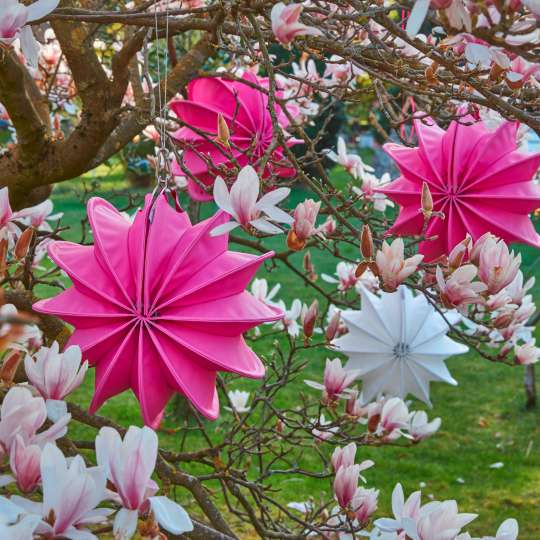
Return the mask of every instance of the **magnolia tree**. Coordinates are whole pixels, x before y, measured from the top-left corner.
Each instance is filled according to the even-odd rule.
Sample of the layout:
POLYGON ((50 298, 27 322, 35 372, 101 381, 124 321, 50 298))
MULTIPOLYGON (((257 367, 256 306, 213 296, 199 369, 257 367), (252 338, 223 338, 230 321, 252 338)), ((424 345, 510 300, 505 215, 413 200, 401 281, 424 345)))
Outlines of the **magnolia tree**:
MULTIPOLYGON (((230 540, 254 533, 262 538, 368 538, 390 540, 466 540, 473 514, 459 512, 456 501, 422 501, 420 492, 405 495, 401 486, 372 486, 369 473, 375 462, 361 459, 362 446, 415 445, 438 432, 442 419, 428 417, 421 402, 430 404, 430 382, 456 384, 443 360, 470 350, 488 362, 532 366, 540 355, 531 334, 535 308, 530 292, 532 285, 510 243, 540 244, 531 215, 540 205, 540 190, 534 182, 540 156, 527 150, 539 133, 540 3, 534 0, 468 0, 260 2, 40 0, 34 3, 0 0, 0 97, 3 145, 0 157, 0 271, 2 278, 0 452, 1 460, 0 537, 16 539, 181 538, 230 540), (79 194, 89 211, 79 244, 61 241, 65 226, 48 198, 53 185, 118 161, 154 170, 156 182, 144 199, 138 190, 114 190, 122 209, 92 195, 92 185, 79 194), (142 429, 96 412, 107 399, 131 389, 140 404, 142 429), (397 168, 382 171, 361 155, 350 134, 361 125, 381 142, 397 168), (326 496, 284 501, 278 485, 287 478, 317 480, 326 496), (160 448, 157 433, 173 395, 189 421, 184 428, 167 430, 167 448, 160 448), (95 369, 95 385, 89 411, 68 398, 83 382, 89 367, 95 369), (305 285, 302 298, 282 300, 278 268, 305 285), (317 350, 329 357, 315 378, 304 376, 307 359, 317 350), (377 512, 379 488, 392 489, 392 517, 377 512), (296 185, 313 194, 293 209, 288 196, 296 185), (336 272, 321 275, 316 265, 331 260, 336 272), (250 392, 242 390, 242 377, 260 379, 250 392), (305 388, 294 403, 289 402, 291 384, 305 388), (189 430, 198 433, 198 447, 186 445, 189 430), (255 277, 263 263, 269 274, 255 277)), ((484 539, 516 540, 518 523, 509 516, 484 539)))

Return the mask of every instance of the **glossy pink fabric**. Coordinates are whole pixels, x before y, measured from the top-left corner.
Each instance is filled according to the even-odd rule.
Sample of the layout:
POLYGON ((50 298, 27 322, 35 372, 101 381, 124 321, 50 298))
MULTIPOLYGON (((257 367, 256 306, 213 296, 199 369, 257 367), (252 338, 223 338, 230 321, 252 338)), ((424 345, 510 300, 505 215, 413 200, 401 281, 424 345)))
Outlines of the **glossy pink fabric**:
POLYGON ((138 212, 132 224, 104 199, 94 198, 88 202, 88 214, 95 241, 94 246, 84 246, 62 241, 54 242, 49 249, 50 256, 71 278, 74 286, 53 298, 36 302, 35 311, 57 315, 76 328, 68 344, 81 346, 83 354, 96 369, 96 384, 90 410, 95 411, 110 397, 131 388, 140 402, 144 422, 153 427, 159 426, 166 403, 175 391, 186 396, 202 414, 214 420, 218 416, 219 406, 215 383, 216 371, 227 371, 253 378, 263 377, 265 367, 244 341, 242 333, 264 322, 281 319, 282 312, 257 300, 244 290, 260 264, 274 253, 258 256, 228 250, 228 235, 212 237, 208 232, 230 218, 222 211, 202 222, 192 226, 186 213, 174 211, 162 195, 157 199, 152 223, 148 218, 151 200, 149 195, 144 210, 138 212))
MULTIPOLYGON (((190 82, 187 89, 187 99, 172 102, 171 107, 180 120, 214 138, 217 134, 218 114, 221 113, 229 128, 231 136, 231 147, 229 151, 209 141, 203 136, 186 126, 179 129, 173 136, 184 149, 182 160, 185 166, 201 182, 206 185, 212 185, 220 166, 230 166, 229 158, 226 154, 230 152, 242 167, 249 164, 256 168, 258 162, 272 142, 272 122, 268 108, 268 98, 266 94, 244 83, 236 81, 227 81, 220 78, 200 78, 190 82), (211 168, 201 155, 209 157, 212 164, 211 168)), ((283 158, 283 149, 279 146, 272 154, 271 161, 263 172, 263 176, 274 173, 284 177, 294 176, 294 171, 283 158)), ((188 179, 188 189, 190 196, 196 200, 211 200, 212 196, 204 191, 194 182, 188 179)), ((263 87, 267 86, 267 81, 247 72, 243 77, 246 81, 263 87)), ((276 107, 276 113, 281 127, 285 130, 290 123, 281 108, 276 107)), ((173 167, 175 174, 184 176, 181 168, 176 162, 173 167)), ((302 141, 289 138, 287 146, 292 146, 302 141)))
MULTIPOLYGON (((529 214, 540 207, 540 187, 531 181, 540 164, 540 154, 524 154, 517 150, 516 139, 517 123, 506 122, 495 131, 488 130, 482 121, 467 125, 453 121, 446 132, 432 121, 427 125, 415 119, 415 127, 418 138, 418 148, 409 148, 391 143, 385 145, 385 150, 396 162, 402 175, 380 191, 399 204, 401 208, 399 216, 389 233, 400 235, 412 235, 421 233, 424 218, 419 211, 420 206, 422 183, 427 182, 432 193, 435 210, 444 212, 446 219, 433 218, 427 230, 427 236, 438 235, 437 240, 422 242, 418 248, 428 262, 447 253, 469 233, 475 240, 488 231, 509 242, 520 242, 540 247, 540 238, 530 221, 529 214)), ((466 117, 462 122, 473 123, 473 117, 466 117)))

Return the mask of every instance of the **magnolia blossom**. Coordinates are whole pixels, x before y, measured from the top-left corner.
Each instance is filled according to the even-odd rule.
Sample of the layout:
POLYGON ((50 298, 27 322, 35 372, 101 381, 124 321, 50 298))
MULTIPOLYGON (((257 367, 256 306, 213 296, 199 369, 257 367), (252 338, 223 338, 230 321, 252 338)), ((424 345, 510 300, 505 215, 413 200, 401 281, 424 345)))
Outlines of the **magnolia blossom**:
POLYGON ((259 178, 254 168, 248 165, 239 172, 238 177, 229 192, 223 178, 217 177, 215 181, 213 194, 216 204, 224 211, 231 215, 235 220, 216 227, 210 232, 213 237, 230 231, 239 226, 246 228, 251 226, 262 232, 270 234, 278 234, 282 232, 280 228, 269 222, 268 219, 283 223, 292 224, 293 218, 276 206, 290 194, 290 188, 278 188, 264 195, 258 200, 260 184, 259 178), (261 213, 266 216, 261 218, 261 213))
POLYGON ((436 278, 443 304, 449 308, 459 307, 466 304, 481 303, 482 299, 478 294, 487 290, 487 286, 483 283, 473 281, 477 274, 477 268, 471 264, 467 264, 457 269, 445 280, 442 270, 438 265, 436 271, 436 278))
POLYGON ((340 135, 337 144, 337 154, 331 150, 327 150, 325 151, 328 158, 342 166, 355 178, 367 172, 373 172, 374 170, 372 167, 364 163, 360 156, 353 154, 348 154, 345 141, 340 135))
POLYGON ((48 400, 47 404, 50 416, 52 407, 56 406, 58 411, 65 411, 65 404, 61 405, 53 402, 62 402, 66 396, 75 390, 82 383, 88 367, 87 360, 81 366, 82 354, 79 346, 70 346, 64 352, 60 354, 58 342, 54 341, 50 348, 44 347, 38 350, 33 359, 30 355, 26 355, 24 363, 27 376, 30 383, 37 388, 44 399, 48 400))
POLYGON ((365 524, 377 509, 379 490, 373 489, 374 488, 368 489, 362 487, 358 487, 351 501, 350 505, 359 524, 365 524))
POLYGON ((331 420, 327 420, 323 413, 319 418, 315 419, 311 418, 310 421, 311 424, 314 424, 318 427, 314 427, 311 432, 318 442, 323 442, 329 439, 334 436, 334 434, 338 432, 339 428, 338 426, 331 426, 332 422, 331 420))
POLYGON ((297 205, 294 214, 294 220, 287 239, 289 248, 297 250, 302 249, 309 238, 317 232, 315 225, 317 216, 321 205, 321 201, 316 202, 311 199, 309 199, 297 205))
POLYGON ((360 471, 360 465, 350 465, 348 466, 342 466, 337 470, 333 484, 334 495, 341 508, 348 508, 358 488, 358 483, 360 471))
POLYGON ((16 216, 11 208, 9 200, 8 187, 0 188, 0 238, 7 238, 11 246, 13 246, 17 237, 21 234, 21 230, 15 223, 16 216))
POLYGON ((393 397, 384 402, 380 415, 379 425, 377 431, 387 433, 386 437, 390 440, 401 435, 401 429, 408 427, 409 412, 407 406, 403 400, 397 397, 393 397))
POLYGON ((47 444, 43 450, 40 463, 43 497, 43 503, 34 502, 17 496, 11 498, 12 502, 24 509, 29 514, 41 516, 41 520, 35 532, 42 538, 47 539, 64 538, 72 540, 90 539, 94 537, 85 526, 103 522, 112 513, 111 509, 95 507, 106 497, 106 475, 104 469, 100 467, 93 467, 87 468, 82 457, 78 455, 68 461, 57 447, 52 444, 47 444))
POLYGON ((9 499, 0 496, 0 538, 5 538, 11 540, 33 540, 33 534, 41 520, 40 516, 36 515, 27 514, 24 509, 16 505, 9 499))
POLYGON ((41 477, 40 463, 42 451, 38 445, 34 444, 27 444, 21 435, 17 435, 12 445, 10 455, 10 466, 18 487, 24 493, 30 493, 35 489, 40 481, 41 477))
POLYGON ((323 401, 332 402, 347 395, 343 394, 358 376, 358 372, 353 370, 345 370, 342 366, 340 358, 334 358, 333 360, 327 359, 323 377, 324 385, 314 381, 304 380, 306 384, 312 387, 323 391, 323 401))
POLYGON ((231 404, 232 408, 228 407, 224 407, 228 410, 231 410, 240 413, 244 413, 249 412, 250 408, 248 403, 250 396, 250 392, 238 390, 230 390, 227 394, 231 404))
POLYGON ((404 257, 404 241, 400 238, 396 238, 390 245, 384 240, 382 244, 382 249, 377 251, 375 258, 380 279, 382 280, 383 288, 386 292, 394 292, 403 281, 417 270, 418 266, 423 259, 423 254, 418 254, 406 259, 404 257))
POLYGON ((39 230, 50 232, 52 229, 48 221, 52 221, 60 219, 63 215, 63 213, 52 214, 53 210, 53 205, 52 200, 48 199, 39 204, 16 212, 16 217, 31 226, 39 230))
POLYGON ((20 435, 26 444, 33 444, 43 447, 47 442, 52 442, 65 435, 71 416, 67 413, 45 431, 37 433, 47 419, 47 410, 43 398, 33 396, 29 389, 19 386, 15 386, 8 391, 0 408, 0 457, 10 452, 17 436, 20 435))
POLYGON ((410 415, 407 430, 413 441, 418 442, 433 435, 440 428, 441 422, 441 418, 436 418, 430 422, 425 411, 415 411, 410 415))
POLYGON ((375 176, 375 175, 365 171, 360 176, 362 183, 360 188, 355 186, 351 189, 358 195, 364 197, 364 198, 373 202, 373 206, 376 211, 385 212, 387 207, 393 207, 394 203, 388 199, 386 195, 377 191, 378 188, 390 181, 390 177, 389 173, 384 173, 380 179, 375 176))
POLYGON ((463 527, 468 524, 476 518, 478 514, 466 513, 459 513, 455 499, 441 502, 436 501, 426 504, 421 508, 418 520, 409 530, 412 532, 416 529, 416 534, 411 534, 410 536, 419 540, 431 540, 445 537, 450 538, 458 535, 463 527))
POLYGON ((497 241, 492 238, 487 238, 482 246, 479 259, 479 266, 478 275, 482 282, 486 284, 487 290, 491 294, 497 293, 502 289, 513 281, 518 273, 521 262, 521 254, 514 255, 514 251, 510 252, 506 243, 502 240, 497 241))
POLYGON ((15 0, 0 0, 0 41, 8 45, 19 37, 22 51, 26 59, 32 67, 37 67, 38 60, 39 46, 34 37, 29 23, 40 19, 44 17, 54 10, 59 5, 59 0, 39 0, 27 6, 15 0))
POLYGON ((285 304, 281 299, 276 305, 284 312, 284 316, 282 320, 277 322, 275 326, 278 328, 285 328, 290 336, 293 338, 297 338, 300 332, 300 327, 298 323, 298 318, 300 317, 302 310, 302 302, 298 299, 294 299, 289 310, 287 309, 285 304))
POLYGON ((418 518, 420 513, 421 503, 421 492, 417 491, 413 493, 405 500, 403 489, 399 482, 395 487, 392 494, 392 511, 395 518, 382 518, 375 521, 375 526, 383 531, 392 532, 396 532, 405 530, 409 530, 411 525, 413 525, 418 518))
POLYGON ((335 218, 333 216, 329 215, 323 224, 322 224, 318 227, 317 232, 319 232, 325 235, 332 235, 336 230, 337 226, 335 218))
POLYGON ((277 40, 284 45, 288 45, 294 40, 296 36, 307 35, 322 35, 322 31, 314 27, 308 26, 300 22, 299 18, 303 8, 302 4, 298 3, 294 3, 286 5, 281 1, 273 6, 271 13, 271 20, 272 30, 277 40))
POLYGON ((416 36, 426 17, 430 7, 437 9, 444 9, 447 17, 452 27, 459 30, 464 27, 470 32, 472 24, 471 16, 465 5, 464 0, 415 0, 415 2, 407 23, 406 30, 409 36, 416 36))
POLYGON ((326 274, 321 274, 322 279, 328 283, 337 283, 339 291, 344 292, 355 286, 358 281, 358 279, 355 274, 357 266, 356 264, 340 261, 336 267, 336 273, 337 279, 326 274))
MULTIPOLYGON (((345 84, 351 84, 354 86, 355 78, 366 74, 366 72, 359 68, 349 60, 346 59, 338 55, 333 54, 326 63, 325 71, 323 76, 330 79, 325 82, 327 86, 345 84)), ((369 168, 365 170, 371 170, 369 168)))
POLYGON ((192 522, 183 508, 165 497, 154 497, 159 487, 151 478, 157 461, 158 441, 156 433, 147 426, 141 428, 130 426, 123 440, 115 429, 108 427, 102 427, 96 439, 96 456, 98 465, 103 468, 108 479, 115 486, 118 502, 124 507, 116 514, 113 530, 115 537, 122 540, 131 538, 136 531, 138 515, 151 509, 160 525, 173 534, 180 534, 193 530, 192 522))
POLYGON ((523 284, 524 278, 523 274, 520 269, 514 279, 510 284, 505 287, 505 292, 509 295, 511 303, 517 304, 521 304, 527 292, 534 286, 535 282, 535 278, 533 277, 530 278, 523 284))
POLYGON ((355 461, 357 446, 354 442, 349 444, 342 448, 340 447, 336 447, 331 457, 331 463, 333 468, 336 473, 338 469, 343 466, 349 466, 354 465, 355 461))
POLYGON ((278 284, 274 285, 270 291, 268 291, 269 286, 267 280, 263 278, 255 278, 252 283, 251 288, 251 294, 257 299, 266 304, 270 305, 274 305, 273 299, 280 289, 282 285, 278 284))
POLYGON ((529 365, 538 362, 540 355, 540 348, 535 346, 536 340, 534 339, 529 342, 522 345, 516 345, 514 348, 516 358, 516 362, 522 365, 529 365))

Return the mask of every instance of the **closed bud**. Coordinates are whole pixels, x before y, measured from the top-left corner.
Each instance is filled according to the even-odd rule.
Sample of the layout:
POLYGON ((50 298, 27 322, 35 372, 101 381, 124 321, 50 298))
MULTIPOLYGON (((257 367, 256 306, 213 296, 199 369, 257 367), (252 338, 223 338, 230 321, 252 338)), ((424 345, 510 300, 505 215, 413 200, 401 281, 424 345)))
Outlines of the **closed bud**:
POLYGON ((287 245, 291 250, 296 251, 300 251, 306 245, 306 240, 299 239, 294 229, 290 229, 287 236, 287 245))
POLYGON ((7 239, 4 238, 0 240, 0 279, 3 279, 5 277, 7 266, 7 259, 8 243, 7 239))
POLYGON ((380 414, 374 414, 369 418, 367 426, 370 433, 374 433, 376 431, 380 421, 380 414))
POLYGON ((374 250, 372 235, 369 225, 365 224, 362 229, 361 238, 361 243, 360 247, 361 249, 361 253, 364 258, 368 260, 373 260, 374 250))
POLYGON ((326 329, 325 336, 327 341, 332 341, 336 335, 338 331, 341 317, 339 311, 336 312, 332 317, 326 329))
POLYGON ((230 132, 227 124, 222 114, 219 112, 218 117, 217 133, 216 142, 217 142, 228 148, 230 147, 230 132))
POLYGON ((303 262, 303 266, 305 273, 310 281, 316 281, 317 277, 318 277, 316 273, 315 268, 312 261, 311 254, 308 250, 304 255, 303 262))
POLYGON ((14 350, 8 355, 4 359, 2 367, 0 371, 0 378, 4 384, 10 384, 14 381, 18 366, 19 366, 22 358, 22 351, 14 350))
POLYGON ((14 255, 16 259, 21 260, 25 258, 28 252, 29 247, 33 237, 34 230, 32 227, 28 227, 20 236, 15 246, 14 251, 14 255))
POLYGON ((316 321, 318 314, 318 301, 314 300, 306 311, 303 318, 303 328, 304 334, 306 338, 310 338, 313 334, 316 321))
POLYGON ((421 198, 421 208, 425 218, 429 219, 433 210, 433 201, 431 193, 428 184, 425 182, 423 182, 421 198))

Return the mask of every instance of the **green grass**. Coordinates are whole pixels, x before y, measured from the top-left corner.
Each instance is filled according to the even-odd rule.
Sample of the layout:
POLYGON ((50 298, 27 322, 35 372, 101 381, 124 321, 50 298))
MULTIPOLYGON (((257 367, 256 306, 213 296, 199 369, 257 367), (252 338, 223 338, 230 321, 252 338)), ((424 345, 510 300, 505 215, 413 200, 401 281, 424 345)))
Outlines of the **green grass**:
MULTIPOLYGON (((539 411, 524 411, 523 369, 490 364, 475 355, 470 354, 450 359, 448 364, 459 385, 456 389, 439 383, 432 386, 433 409, 429 416, 441 416, 443 423, 438 435, 412 448, 392 447, 360 449, 360 458, 372 458, 377 465, 367 473, 368 485, 381 489, 379 516, 388 515, 391 491, 397 480, 402 482, 407 493, 418 488, 421 482, 426 484, 423 490, 425 500, 430 496, 440 499, 456 499, 462 511, 479 513, 479 517, 470 528, 472 534, 494 534, 497 527, 506 517, 515 517, 520 523, 520 540, 534 540, 540 537, 540 454, 539 411), (502 469, 491 469, 489 465, 496 462, 505 463, 502 469)), ((272 482, 280 491, 280 497, 283 502, 304 500, 330 490, 326 481, 283 479, 272 482)), ((70 183, 57 187, 53 195, 56 209, 65 212, 64 223, 75 226, 66 236, 74 240, 78 238, 76 226, 84 216, 84 206, 75 198, 70 183)), ((313 294, 292 273, 281 268, 260 271, 271 283, 282 282, 281 296, 288 304, 294 296, 309 301, 313 294)), ((110 400, 100 412, 125 425, 140 423, 137 401, 127 393, 110 400)), ((301 378, 321 378, 325 359, 330 353, 324 350, 304 354, 307 365, 301 378)), ((310 392, 299 379, 290 384, 279 397, 282 402, 294 403, 300 392, 310 392)), ((90 373, 85 383, 71 398, 84 407, 90 402, 94 375, 90 373)), ((313 252, 317 272, 334 272, 336 261, 313 252)), ((184 448, 191 450, 204 444, 196 430, 189 429, 184 448)), ((162 444, 172 449, 179 449, 181 433, 173 435, 160 434, 162 444)), ((218 441, 230 416, 226 411, 215 424, 212 436, 218 441)), ((108 193, 122 173, 115 170, 101 185, 100 191, 108 193)), ((523 249, 524 263, 534 269, 537 255, 533 250, 523 249)), ((268 339, 254 343, 254 348, 263 358, 269 349, 268 339)), ((163 423, 166 428, 181 428, 183 423, 170 414, 163 423)), ((233 383, 234 388, 255 389, 258 382, 238 380, 233 383)), ((75 438, 89 434, 86 429, 74 424, 69 431, 75 438)), ((310 195, 297 189, 292 195, 292 204, 310 195)), ((276 249, 283 245, 284 236, 272 240, 276 249)), ((179 492, 180 501, 190 504, 187 494, 179 492)), ((299 268, 303 254, 299 253, 293 259, 299 268)), ((414 403, 414 408, 422 408, 422 404, 414 403)), ((311 456, 304 456, 308 465, 311 456)))

